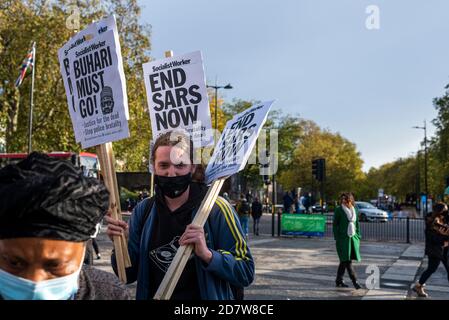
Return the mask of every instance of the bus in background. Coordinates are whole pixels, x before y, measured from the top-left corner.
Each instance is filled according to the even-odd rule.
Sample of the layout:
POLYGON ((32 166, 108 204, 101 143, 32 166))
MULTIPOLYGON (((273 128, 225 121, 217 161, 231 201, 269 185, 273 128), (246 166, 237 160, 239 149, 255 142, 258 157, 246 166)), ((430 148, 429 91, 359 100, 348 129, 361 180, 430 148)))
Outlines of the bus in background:
MULTIPOLYGON (((71 161, 76 167, 80 167, 82 169, 85 176, 90 177, 98 178, 99 169, 99 164, 97 155, 92 153, 84 152, 77 153, 71 152, 52 152, 50 153, 46 153, 48 156, 71 161)), ((26 153, 0 153, 0 168, 1 168, 9 164, 17 163, 27 157, 29 155, 26 153)))

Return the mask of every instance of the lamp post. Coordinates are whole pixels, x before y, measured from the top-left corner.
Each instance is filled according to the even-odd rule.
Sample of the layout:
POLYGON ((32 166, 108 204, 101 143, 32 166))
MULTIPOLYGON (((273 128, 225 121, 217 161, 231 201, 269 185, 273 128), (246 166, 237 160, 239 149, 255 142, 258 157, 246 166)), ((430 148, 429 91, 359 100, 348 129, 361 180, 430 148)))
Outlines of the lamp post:
POLYGON ((218 100, 217 101, 218 94, 218 89, 233 89, 233 88, 230 83, 225 86, 218 86, 216 82, 215 85, 216 86, 208 85, 207 84, 207 88, 211 88, 215 89, 215 110, 214 114, 215 122, 215 129, 217 129, 217 118, 218 100))
POLYGON ((427 216, 428 210, 428 162, 427 143, 427 130, 426 121, 424 121, 424 125, 423 127, 417 126, 412 127, 416 129, 420 129, 424 130, 424 150, 425 156, 424 154, 424 159, 425 165, 424 163, 425 170, 424 168, 425 186, 425 198, 426 200, 424 210, 424 212, 427 216))

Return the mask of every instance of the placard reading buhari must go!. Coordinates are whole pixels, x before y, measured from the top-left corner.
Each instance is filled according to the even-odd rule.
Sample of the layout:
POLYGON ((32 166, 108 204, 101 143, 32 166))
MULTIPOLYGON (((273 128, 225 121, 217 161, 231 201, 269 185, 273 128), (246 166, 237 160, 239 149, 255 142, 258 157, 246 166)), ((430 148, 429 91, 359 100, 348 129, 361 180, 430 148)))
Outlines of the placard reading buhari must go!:
POLYGON ((70 113, 77 141, 81 142, 83 149, 129 137, 128 120, 128 110, 126 92, 126 86, 121 58, 120 48, 115 23, 115 18, 112 16, 88 27, 63 46, 58 53, 61 66, 61 71, 66 89, 70 113))

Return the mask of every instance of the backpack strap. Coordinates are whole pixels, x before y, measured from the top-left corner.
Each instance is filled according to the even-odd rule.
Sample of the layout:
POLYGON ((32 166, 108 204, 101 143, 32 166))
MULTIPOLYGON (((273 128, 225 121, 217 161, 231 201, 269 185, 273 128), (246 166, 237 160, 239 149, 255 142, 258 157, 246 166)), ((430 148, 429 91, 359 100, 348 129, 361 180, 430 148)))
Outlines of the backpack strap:
POLYGON ((154 196, 145 201, 144 206, 144 215, 142 221, 142 227, 144 226, 151 212, 155 201, 155 197, 154 196))

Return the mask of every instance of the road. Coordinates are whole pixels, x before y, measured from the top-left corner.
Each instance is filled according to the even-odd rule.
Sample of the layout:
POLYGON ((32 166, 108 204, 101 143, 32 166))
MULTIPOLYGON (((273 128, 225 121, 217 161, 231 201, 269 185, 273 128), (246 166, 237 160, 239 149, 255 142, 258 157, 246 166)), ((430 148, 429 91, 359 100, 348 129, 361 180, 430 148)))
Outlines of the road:
MULTIPOLYGON (((369 299, 417 299, 415 293, 410 290, 411 286, 417 279, 427 265, 423 244, 410 244, 394 242, 364 241, 361 246, 362 261, 353 263, 363 288, 355 291, 346 273, 345 280, 349 288, 335 288, 335 279, 337 267, 339 263, 334 241, 328 238, 317 238, 297 237, 293 238, 281 237, 262 236, 250 237, 248 245, 255 261, 256 273, 254 281, 245 291, 245 300, 271 300, 348 299, 352 300, 369 299), (378 288, 366 287, 373 283, 369 280, 374 270, 378 272, 378 288)), ((437 272, 429 279, 427 288, 432 299, 449 299, 449 287, 447 283, 447 274, 441 265, 437 272)), ((110 264, 110 255, 113 243, 106 237, 104 227, 98 237, 102 258, 94 261, 94 266, 108 272, 112 272, 110 264)), ((127 285, 134 297, 136 284, 127 285)))

